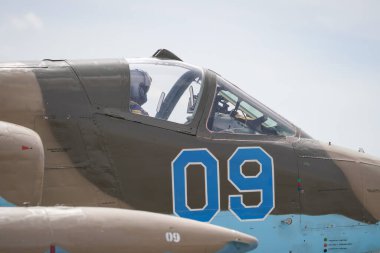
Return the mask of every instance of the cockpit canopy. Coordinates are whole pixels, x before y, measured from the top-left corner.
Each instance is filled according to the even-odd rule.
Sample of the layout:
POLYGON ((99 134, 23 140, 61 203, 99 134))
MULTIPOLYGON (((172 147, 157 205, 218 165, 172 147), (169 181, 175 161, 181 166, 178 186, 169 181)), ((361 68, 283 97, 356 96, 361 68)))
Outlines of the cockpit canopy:
POLYGON ((198 110, 206 112, 208 116, 206 129, 212 134, 239 134, 285 136, 294 136, 296 132, 296 127, 280 116, 272 111, 256 100, 243 92, 235 86, 220 76, 216 76, 216 83, 206 83, 210 88, 207 93, 203 92, 205 84, 205 75, 216 75, 210 71, 209 71, 175 60, 143 59, 128 59, 130 74, 130 97, 129 108, 132 113, 165 121, 185 125, 190 124, 198 110), (198 108, 203 95, 208 97, 205 99, 212 99, 210 108, 198 108), (132 78, 135 73, 142 73, 143 78, 132 78), (140 96, 147 99, 136 99, 140 96))
POLYGON ((295 135, 295 127, 284 119, 267 108, 256 100, 248 96, 231 83, 219 76, 218 75, 216 90, 210 115, 208 120, 207 127, 210 131, 220 133, 245 134, 262 134, 267 135, 290 136, 295 135))
MULTIPOLYGON (((140 114, 151 117, 181 124, 188 124, 191 122, 203 84, 203 71, 202 69, 175 61, 164 61, 156 60, 148 61, 136 60, 129 63, 130 73, 137 71, 147 74, 150 78, 149 90, 147 93, 147 102, 143 104, 136 100, 132 95, 136 86, 146 87, 146 83, 134 83, 132 78, 130 81, 131 92, 130 103, 130 111, 136 114, 140 114)), ((143 87, 139 93, 144 93, 143 87)))

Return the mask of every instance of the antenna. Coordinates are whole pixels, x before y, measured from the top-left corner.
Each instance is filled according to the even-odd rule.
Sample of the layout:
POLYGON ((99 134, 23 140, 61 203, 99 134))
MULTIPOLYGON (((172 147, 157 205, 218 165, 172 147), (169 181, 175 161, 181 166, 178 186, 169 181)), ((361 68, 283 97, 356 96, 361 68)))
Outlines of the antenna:
POLYGON ((158 50, 154 53, 152 57, 156 58, 163 59, 175 60, 182 61, 180 58, 170 51, 166 49, 160 49, 158 50))

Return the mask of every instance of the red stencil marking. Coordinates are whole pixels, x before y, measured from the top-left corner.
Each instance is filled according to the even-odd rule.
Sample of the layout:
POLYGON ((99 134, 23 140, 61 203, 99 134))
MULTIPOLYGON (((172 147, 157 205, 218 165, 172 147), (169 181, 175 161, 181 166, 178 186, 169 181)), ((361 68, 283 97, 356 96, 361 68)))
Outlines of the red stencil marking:
POLYGON ((33 148, 23 145, 22 144, 22 148, 21 146, 22 151, 29 150, 33 148))

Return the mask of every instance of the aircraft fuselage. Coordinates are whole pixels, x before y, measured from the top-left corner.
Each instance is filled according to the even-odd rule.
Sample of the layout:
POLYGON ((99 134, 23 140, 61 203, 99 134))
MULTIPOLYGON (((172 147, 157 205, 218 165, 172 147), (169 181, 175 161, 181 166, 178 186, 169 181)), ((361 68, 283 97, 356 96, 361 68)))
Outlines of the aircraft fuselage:
MULTIPOLYGON (((206 69, 202 70, 202 87, 196 101, 197 106, 189 123, 183 124, 162 120, 165 116, 158 106, 156 117, 137 115, 129 110, 131 65, 128 59, 88 61, 55 61, 49 60, 25 64, 4 64, 0 66, 0 121, 16 124, 35 131, 41 139, 45 157, 43 174, 39 180, 43 181, 39 197, 15 194, 16 186, 30 179, 9 174, 7 188, 1 188, 0 196, 6 203, 50 206, 57 205, 125 208, 177 215, 224 226, 250 234, 259 239, 259 247, 254 252, 328 252, 367 252, 380 250, 379 236, 380 204, 380 160, 361 153, 353 152, 314 140, 301 130, 294 126, 294 135, 286 136, 274 132, 274 128, 261 126, 259 134, 254 134, 248 123, 250 117, 246 115, 243 132, 219 131, 210 128, 211 119, 219 124, 232 114, 219 116, 224 112, 220 108, 216 117, 212 117, 215 106, 216 93, 220 92, 217 74, 206 69)), ((177 61, 163 60, 147 60, 152 64, 165 64, 177 61)), ((13 152, 29 152, 27 142, 13 152)), ((236 106, 250 98, 242 95, 236 106)), ((28 184, 30 192, 36 190, 36 184, 28 184)), ((25 164, 21 163, 13 171, 22 170, 25 164)), ((234 103, 231 95, 231 100, 223 103, 234 103)))

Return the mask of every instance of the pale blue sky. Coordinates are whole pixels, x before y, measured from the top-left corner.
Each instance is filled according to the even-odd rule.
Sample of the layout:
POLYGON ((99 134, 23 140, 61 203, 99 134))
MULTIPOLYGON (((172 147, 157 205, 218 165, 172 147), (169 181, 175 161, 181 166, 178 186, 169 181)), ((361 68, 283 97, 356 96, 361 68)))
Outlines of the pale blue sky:
POLYGON ((380 1, 374 0, 313 1, 309 0, 217 1, 160 1, 60 0, 10 1, 0 0, 0 61, 30 60, 48 58, 91 58, 138 57, 150 56, 157 48, 168 48, 189 63, 211 68, 239 86, 248 93, 279 113, 316 138, 354 149, 362 146, 368 154, 380 155, 380 51, 380 1))

